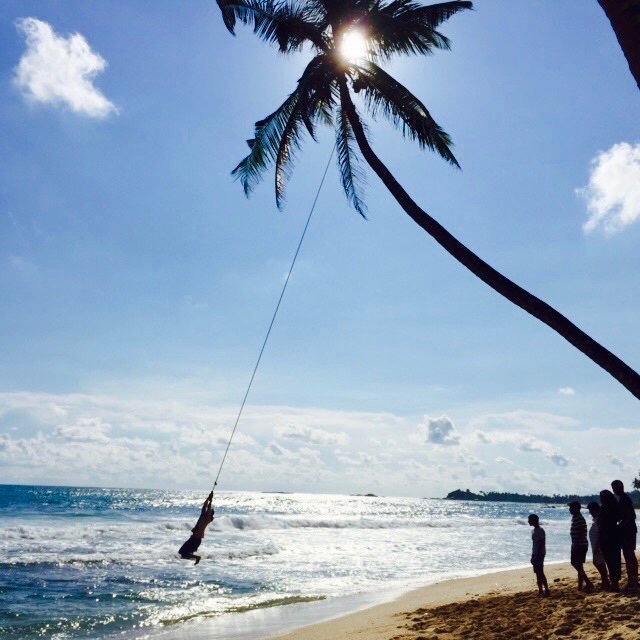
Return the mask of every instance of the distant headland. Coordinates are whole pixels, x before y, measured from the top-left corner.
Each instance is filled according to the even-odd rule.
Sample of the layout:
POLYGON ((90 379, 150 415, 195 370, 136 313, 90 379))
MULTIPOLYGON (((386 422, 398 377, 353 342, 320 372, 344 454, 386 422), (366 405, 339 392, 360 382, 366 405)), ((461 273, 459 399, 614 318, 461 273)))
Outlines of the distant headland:
MULTIPOLYGON (((571 501, 579 501, 582 505, 592 501, 599 501, 599 495, 561 495, 555 494, 551 496, 536 494, 523 494, 507 492, 494 492, 496 491, 474 493, 468 489, 464 490, 459 489, 449 492, 445 498, 448 500, 471 501, 480 501, 503 502, 557 504, 566 504, 571 501)), ((636 506, 640 504, 640 490, 635 490, 628 493, 636 506)))

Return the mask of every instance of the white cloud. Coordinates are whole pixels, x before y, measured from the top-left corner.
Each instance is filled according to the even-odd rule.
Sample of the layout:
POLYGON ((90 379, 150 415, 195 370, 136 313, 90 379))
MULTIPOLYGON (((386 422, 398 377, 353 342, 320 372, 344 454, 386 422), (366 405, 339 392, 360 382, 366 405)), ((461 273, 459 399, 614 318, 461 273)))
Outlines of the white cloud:
POLYGON ((444 415, 438 418, 431 418, 426 415, 426 422, 422 427, 425 432, 425 436, 428 443, 447 446, 455 446, 460 444, 460 437, 456 432, 455 428, 452 422, 447 416, 444 415))
POLYGON ((555 432, 560 429, 572 429, 580 426, 580 422, 571 417, 537 411, 517 410, 499 413, 487 413, 473 418, 468 422, 471 426, 483 431, 490 429, 503 429, 508 431, 555 432))
POLYGON ((568 466, 571 460, 559 452, 548 442, 530 437, 525 437, 520 443, 518 448, 523 452, 530 453, 541 453, 554 464, 558 466, 568 466))
MULTIPOLYGON (((476 432, 476 436, 479 441, 484 444, 491 444, 495 445, 508 444, 515 446, 517 450, 523 453, 540 453, 557 466, 567 466, 571 463, 570 459, 565 456, 556 449, 550 442, 522 433, 514 431, 495 431, 490 433, 482 432, 476 432)), ((503 457, 498 457, 495 461, 499 463, 511 462, 503 457)))
POLYGON ((77 33, 65 37, 57 34, 48 23, 28 16, 17 21, 16 26, 25 36, 27 48, 15 70, 14 83, 26 98, 31 102, 67 107, 75 113, 94 118, 101 119, 117 112, 117 108, 93 85, 94 78, 106 68, 107 63, 100 55, 93 51, 83 36, 77 33))
POLYGON ((619 467, 620 471, 625 469, 625 465, 623 461, 618 457, 614 455, 610 454, 609 453, 608 458, 610 463, 615 466, 619 467))
POLYGON ((488 474, 487 470, 481 465, 471 465, 469 469, 470 476, 475 479, 476 478, 487 478, 488 474))
MULTIPOLYGON (((339 454, 336 459, 343 464, 350 466, 366 466, 380 464, 381 460, 375 455, 362 452, 358 452, 350 456, 349 455, 339 454)), ((411 461, 409 462, 415 463, 415 461, 411 461)))
MULTIPOLYGON (((51 483, 89 485, 193 488, 205 486, 214 477, 223 454, 237 408, 212 406, 192 390, 182 393, 156 389, 154 393, 123 395, 52 394, 23 392, 0 392, 0 476, 6 481, 26 483, 51 483)), ((399 446, 392 440, 398 429, 408 434, 414 427, 414 421, 383 413, 365 413, 279 406, 247 406, 227 459, 223 475, 224 489, 276 490, 347 492, 369 492, 374 486, 379 493, 404 494, 406 482, 404 469, 396 463, 406 439, 399 446), (360 466, 356 473, 344 468, 334 454, 318 450, 322 443, 342 443, 360 466), (287 431, 288 435, 305 436, 276 441, 278 424, 303 424, 310 429, 287 431), (384 478, 386 489, 380 492, 380 477, 384 478), (378 438, 362 438, 376 430, 378 438), (359 442, 356 451, 350 444, 354 439, 359 442)))
POLYGON ((570 396, 574 396, 576 393, 575 389, 571 387, 563 387, 558 389, 558 393, 561 395, 570 396))
POLYGON ((290 451, 281 446, 274 442, 268 443, 268 445, 266 450, 268 454, 279 457, 291 457, 292 455, 290 451))
POLYGON ((624 142, 613 145, 609 150, 597 154, 593 161, 588 185, 576 191, 586 200, 589 214, 588 220, 583 226, 584 232, 589 233, 601 227, 606 236, 614 234, 640 219, 640 143, 634 145, 624 142))
POLYGON ((562 454, 556 452, 547 456, 552 462, 558 466, 565 467, 570 464, 570 460, 562 454))
POLYGON ((105 423, 98 417, 92 418, 81 418, 76 423, 68 425, 62 425, 56 428, 54 435, 62 439, 80 442, 105 442, 108 440, 107 435, 111 429, 111 425, 105 423))
POLYGON ((277 430, 278 435, 282 438, 323 446, 338 445, 346 445, 349 440, 347 434, 343 433, 330 432, 319 428, 315 428, 304 425, 289 425, 284 427, 279 427, 277 430))
POLYGON ((464 454, 458 457, 460 463, 467 465, 469 474, 471 478, 487 478, 488 476, 487 470, 485 464, 479 459, 472 455, 464 454))
MULTIPOLYGON (((222 446, 226 447, 231 435, 232 427, 222 428, 212 428, 208 425, 195 423, 183 423, 173 424, 169 423, 161 426, 160 428, 166 431, 176 431, 176 441, 182 444, 205 446, 212 443, 218 446, 222 446)), ((233 435, 233 444, 242 446, 255 444, 255 440, 247 433, 240 431, 236 431, 233 435)))
POLYGON ((519 449, 524 452, 538 452, 549 453, 552 446, 548 443, 531 437, 524 437, 524 439, 520 442, 519 449))
MULTIPOLYGON (((566 419, 552 418, 540 421, 541 414, 512 412, 508 421, 490 420, 496 427, 477 434, 470 418, 424 417, 419 429, 416 416, 329 410, 311 407, 247 406, 222 473, 221 489, 274 490, 393 495, 441 496, 462 485, 475 489, 551 493, 596 491, 610 481, 610 463, 637 459, 638 420, 624 427, 565 429, 549 429, 550 425, 566 425, 566 419), (318 442, 279 437, 284 425, 304 425, 312 430, 294 431, 318 442), (538 424, 538 432, 505 427, 515 415, 538 424), (347 443, 330 449, 319 443, 329 441, 332 434, 343 434, 347 443), (564 454, 571 451, 579 464, 564 454)), ((125 394, 55 394, 20 392, 0 392, 0 476, 4 482, 178 488, 206 487, 217 472, 238 407, 220 405, 193 385, 149 388, 143 394, 135 383, 125 394)))

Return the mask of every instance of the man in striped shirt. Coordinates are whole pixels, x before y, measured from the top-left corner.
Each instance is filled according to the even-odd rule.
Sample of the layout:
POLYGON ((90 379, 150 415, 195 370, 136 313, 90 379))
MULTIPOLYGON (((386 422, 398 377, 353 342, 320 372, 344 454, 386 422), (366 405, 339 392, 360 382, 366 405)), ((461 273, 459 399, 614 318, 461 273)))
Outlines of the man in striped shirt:
POLYGON ((580 512, 581 506, 578 501, 573 501, 568 504, 572 518, 570 531, 571 541, 571 563, 578 573, 578 591, 584 590, 588 593, 593 592, 593 585, 586 574, 584 568, 588 548, 587 529, 586 521, 580 512))

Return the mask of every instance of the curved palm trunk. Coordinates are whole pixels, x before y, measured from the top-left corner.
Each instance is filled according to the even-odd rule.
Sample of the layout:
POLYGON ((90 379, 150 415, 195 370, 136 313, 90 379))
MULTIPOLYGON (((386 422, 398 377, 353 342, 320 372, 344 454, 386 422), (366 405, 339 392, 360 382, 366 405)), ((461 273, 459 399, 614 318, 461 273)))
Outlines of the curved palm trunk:
POLYGON ((636 398, 640 399, 640 375, 620 359, 597 342, 552 307, 513 282, 485 262, 459 241, 434 219, 417 205, 374 152, 369 144, 361 122, 350 96, 346 82, 342 82, 340 88, 342 104, 351 124, 359 147, 365 159, 407 214, 449 253, 485 283, 510 301, 549 326, 592 360, 608 372, 632 393, 636 398))
POLYGON ((597 0, 608 18, 615 33, 621 48, 627 60, 631 71, 640 89, 640 0, 597 0))

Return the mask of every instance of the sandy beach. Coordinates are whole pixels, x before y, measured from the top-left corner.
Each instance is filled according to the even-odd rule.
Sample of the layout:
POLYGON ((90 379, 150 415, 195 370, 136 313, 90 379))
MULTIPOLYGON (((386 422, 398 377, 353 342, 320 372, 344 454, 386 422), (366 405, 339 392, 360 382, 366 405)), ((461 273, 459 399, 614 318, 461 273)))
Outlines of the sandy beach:
MULTIPOLYGON (((552 593, 550 598, 537 598, 534 574, 529 568, 497 572, 477 577, 449 580, 412 591, 391 602, 279 636, 277 640, 489 640, 577 638, 584 640, 628 640, 640 638, 640 595, 602 593, 598 586, 592 595, 577 592, 574 569, 568 563, 547 566, 546 571, 552 593)), ((589 563, 586 570, 597 586, 595 568, 589 563)))

